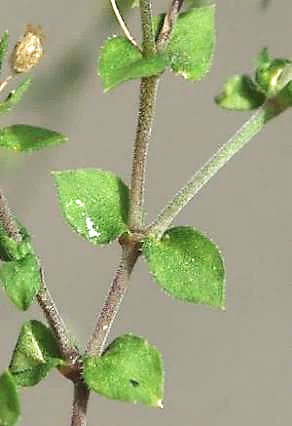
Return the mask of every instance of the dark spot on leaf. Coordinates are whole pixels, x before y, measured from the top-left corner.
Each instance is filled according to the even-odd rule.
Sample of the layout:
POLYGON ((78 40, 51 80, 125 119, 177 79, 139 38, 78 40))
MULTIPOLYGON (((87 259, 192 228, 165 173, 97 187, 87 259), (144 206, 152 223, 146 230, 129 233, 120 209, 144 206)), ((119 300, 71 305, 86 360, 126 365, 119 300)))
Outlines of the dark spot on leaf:
POLYGON ((139 382, 133 379, 130 379, 129 382, 133 387, 138 387, 139 386, 139 382))

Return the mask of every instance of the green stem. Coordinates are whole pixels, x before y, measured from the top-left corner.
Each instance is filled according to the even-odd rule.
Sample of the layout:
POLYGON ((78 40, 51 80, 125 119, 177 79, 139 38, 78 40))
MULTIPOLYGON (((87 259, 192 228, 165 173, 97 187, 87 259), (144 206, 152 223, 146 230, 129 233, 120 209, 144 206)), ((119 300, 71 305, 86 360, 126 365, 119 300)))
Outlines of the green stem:
POLYGON ((133 159, 131 180, 130 201, 129 224, 130 228, 134 230, 140 229, 143 223, 144 205, 144 188, 146 165, 148 150, 151 138, 152 129, 159 78, 157 77, 149 77, 141 79, 140 98, 140 106, 138 115, 138 119, 133 159))
POLYGON ((151 57, 155 52, 155 37, 153 25, 152 10, 152 2, 149 0, 140 0, 140 10, 142 27, 143 41, 143 55, 146 57, 151 57))
POLYGON ((279 114, 282 110, 281 106, 274 100, 270 100, 263 106, 236 132, 199 171, 196 172, 187 183, 176 195, 161 212, 156 220, 149 226, 148 230, 149 234, 155 235, 159 239, 169 227, 179 213, 192 199, 200 190, 226 163, 258 133, 263 129, 265 122, 279 114))

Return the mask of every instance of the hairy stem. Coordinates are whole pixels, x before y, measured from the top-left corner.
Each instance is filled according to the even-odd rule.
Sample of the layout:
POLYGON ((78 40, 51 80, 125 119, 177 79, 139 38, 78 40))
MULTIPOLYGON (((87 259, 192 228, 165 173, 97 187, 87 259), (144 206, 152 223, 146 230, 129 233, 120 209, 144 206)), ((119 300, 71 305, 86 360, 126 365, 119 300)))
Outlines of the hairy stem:
POLYGON ((263 129, 265 123, 270 119, 279 114, 282 110, 281 106, 271 100, 262 107, 235 133, 200 170, 193 175, 189 181, 176 195, 162 211, 156 220, 148 227, 148 232, 158 238, 160 238, 180 212, 200 190, 225 164, 259 132, 263 129))
POLYGON ((95 329, 88 345, 87 353, 91 355, 100 356, 102 353, 113 322, 118 312, 122 300, 125 295, 128 288, 130 275, 137 260, 139 253, 138 247, 135 245, 131 246, 125 245, 122 251, 122 255, 120 265, 114 278, 107 297, 101 312, 98 317, 95 329))
POLYGON ((74 391, 73 410, 71 424, 71 426, 86 426, 87 422, 86 418, 87 416, 87 409, 89 397, 89 391, 85 384, 82 382, 78 382, 74 384, 74 391))
POLYGON ((160 51, 166 48, 170 40, 171 34, 175 24, 181 8, 184 2, 184 0, 172 0, 171 6, 170 7, 166 15, 165 16, 163 24, 157 41, 157 47, 158 51, 160 51))
POLYGON ((18 226, 12 215, 8 206, 8 204, 3 192, 0 189, 0 223, 4 230, 10 238, 14 239, 15 241, 19 242, 21 241, 21 237, 18 226))
POLYGON ((134 230, 138 229, 143 225, 144 205, 144 188, 146 163, 149 145, 151 138, 152 129, 158 85, 159 81, 158 77, 152 76, 154 77, 143 78, 141 81, 140 96, 140 106, 138 115, 138 119, 133 159, 131 180, 130 201, 129 226, 134 230))
POLYGON ((54 301, 46 285, 43 271, 41 268, 41 287, 36 297, 37 301, 43 312, 45 316, 47 321, 54 332, 56 337, 58 341, 59 348, 62 355, 66 360, 73 361, 79 358, 79 352, 77 348, 73 344, 72 338, 69 333, 61 316, 58 311, 54 301))
POLYGON ((148 58, 154 54, 156 49, 155 42, 155 37, 153 25, 152 12, 152 2, 149 0, 140 0, 140 10, 142 27, 143 41, 143 55, 148 58))

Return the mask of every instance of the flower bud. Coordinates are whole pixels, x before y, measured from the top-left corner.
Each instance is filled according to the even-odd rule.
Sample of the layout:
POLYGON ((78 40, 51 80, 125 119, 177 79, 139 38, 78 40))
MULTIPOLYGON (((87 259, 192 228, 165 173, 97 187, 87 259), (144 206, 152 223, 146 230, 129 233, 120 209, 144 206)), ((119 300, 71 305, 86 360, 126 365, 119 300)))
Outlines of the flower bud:
POLYGON ((31 25, 27 25, 24 35, 19 39, 14 48, 11 55, 10 60, 11 67, 13 72, 18 73, 22 73, 29 72, 34 66, 38 65, 43 56, 44 52, 43 47, 43 36, 42 31, 40 26, 34 27, 31 25))

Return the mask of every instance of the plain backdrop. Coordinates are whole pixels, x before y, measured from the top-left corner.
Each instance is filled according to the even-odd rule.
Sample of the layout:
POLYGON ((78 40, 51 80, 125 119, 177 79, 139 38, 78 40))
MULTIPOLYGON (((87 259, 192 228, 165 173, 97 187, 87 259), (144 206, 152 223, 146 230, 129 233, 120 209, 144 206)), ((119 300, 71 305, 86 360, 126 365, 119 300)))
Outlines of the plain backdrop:
MULTIPOLYGON (((147 338, 160 349, 165 359, 166 385, 165 409, 161 410, 109 401, 92 393, 89 409, 89 425, 166 426, 184 425, 217 426, 250 425, 283 426, 291 424, 292 356, 292 278, 291 274, 292 234, 291 228, 292 206, 291 180, 292 176, 291 112, 289 111, 270 123, 258 137, 222 170, 177 219, 176 223, 197 226, 218 244, 224 254, 227 273, 227 313, 205 307, 176 302, 161 292, 153 281, 141 259, 132 277, 130 289, 110 338, 129 331, 147 338)), ((46 34, 46 57, 33 75, 33 86, 15 112, 1 119, 3 125, 26 123, 60 131, 69 137, 69 144, 29 155, 0 152, 1 184, 14 211, 32 233, 34 245, 42 261, 49 286, 66 321, 84 346, 93 328, 96 314, 102 304, 119 259, 120 247, 115 243, 104 249, 94 247, 71 231, 61 216, 50 171, 82 167, 96 167, 112 170, 128 182, 138 103, 138 82, 130 82, 108 94, 103 94, 100 79, 96 77, 96 61, 100 47, 106 38, 119 30, 111 16, 107 1, 37 0, 2 0, 0 30, 10 29, 12 46, 22 32, 26 23, 41 24, 46 34)), ((268 46, 273 56, 291 57, 291 20, 292 6, 290 0, 273 0, 264 11, 259 0, 222 0, 217 2, 217 46, 212 70, 202 82, 190 83, 169 73, 164 75, 161 82, 146 181, 146 208, 149 221, 185 181, 248 117, 249 113, 223 112, 214 103, 213 98, 221 90, 224 80, 235 72, 253 72, 255 56, 261 47, 268 46)), ((21 426, 69 425, 73 385, 54 372, 38 386, 21 391, 23 412, 21 426)), ((43 318, 37 305, 25 313, 18 312, 1 291, 0 296, 0 371, 6 367, 22 323, 29 318, 43 318)), ((138 11, 132 11, 128 21, 135 34, 139 33, 138 11)), ((157 14, 167 7, 171 0, 154 0, 154 9, 157 14)))

